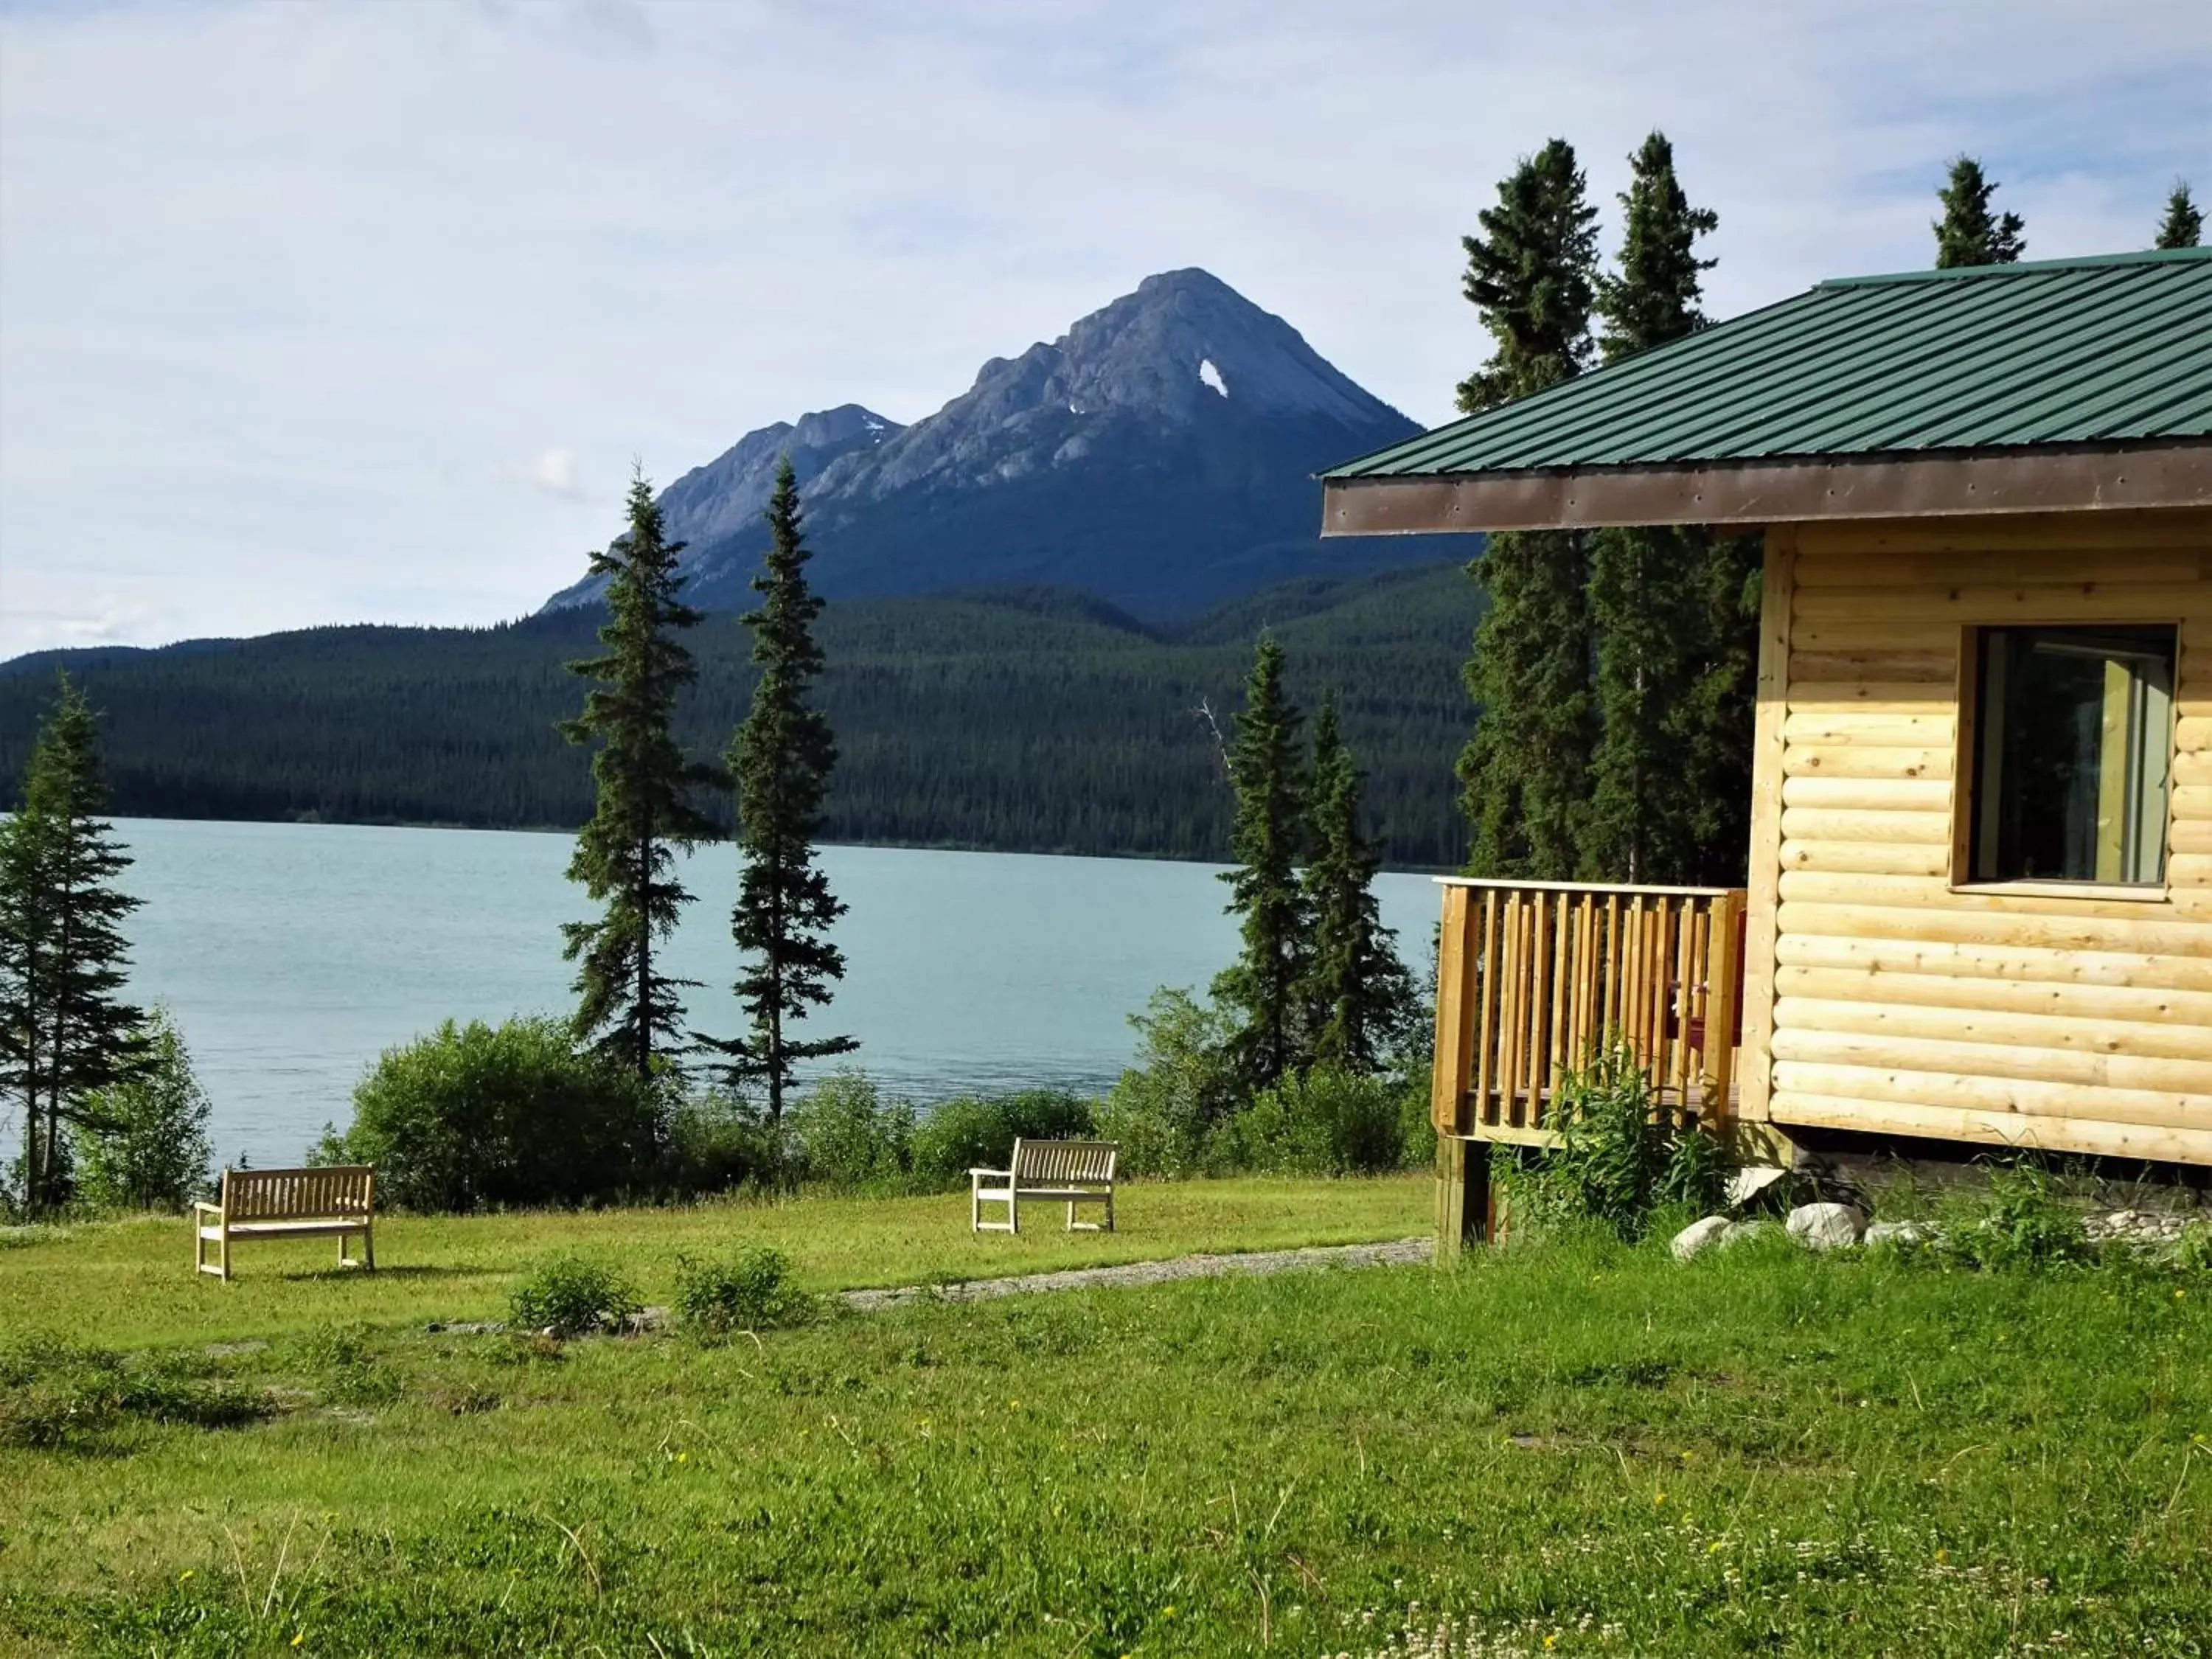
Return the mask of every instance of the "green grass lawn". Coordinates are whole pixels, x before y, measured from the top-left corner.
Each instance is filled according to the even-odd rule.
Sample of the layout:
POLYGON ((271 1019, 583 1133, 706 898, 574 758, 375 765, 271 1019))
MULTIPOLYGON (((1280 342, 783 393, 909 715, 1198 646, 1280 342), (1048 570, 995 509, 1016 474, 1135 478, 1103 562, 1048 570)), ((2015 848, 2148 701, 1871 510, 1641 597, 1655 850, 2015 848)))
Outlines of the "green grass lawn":
POLYGON ((0 1449, 0 1651, 39 1653, 1358 1655, 2212 1653, 2212 1282, 2166 1271, 1978 1275, 1882 1258, 1816 1258, 1771 1240, 1677 1266, 1662 1251, 1571 1243, 1508 1249, 1456 1273, 1372 1268, 902 1308, 706 1347, 676 1334, 551 1344, 422 1332, 425 1317, 494 1314, 517 1262, 557 1243, 634 1242, 647 1294, 659 1299, 675 1251, 763 1240, 790 1249, 813 1285, 914 1279, 1197 1248, 1392 1236, 1418 1230, 1425 1188, 1403 1181, 1133 1188, 1121 1238, 966 1239, 960 1200, 393 1224, 380 1258, 451 1271, 368 1279, 291 1277, 280 1251, 229 1287, 188 1281, 181 1226, 94 1228, 0 1253, 0 1316, 13 1328, 140 1349, 120 1374, 183 1400, 273 1399, 275 1413, 239 1428, 133 1421, 58 1449, 0 1449))
POLYGON ((52 1330, 82 1340, 125 1346, 259 1338, 340 1321, 377 1324, 499 1318, 519 1270, 547 1254, 574 1249, 619 1261, 653 1304, 669 1299, 678 1254, 707 1255, 766 1243, 787 1253, 802 1283, 815 1290, 933 1282, 1152 1259, 1195 1251, 1235 1251, 1395 1238, 1424 1232, 1434 1224, 1426 1176, 1364 1181, 1240 1181, 1125 1183, 1117 1195, 1115 1233, 1067 1232, 1059 1206, 1028 1206, 1019 1236, 969 1231, 966 1194, 875 1200, 822 1197, 651 1209, 525 1212, 487 1217, 387 1216, 376 1224, 377 1270, 373 1275, 337 1268, 335 1239, 236 1243, 230 1284, 191 1272, 191 1228, 177 1218, 75 1228, 52 1243, 0 1249, 0 1335, 52 1330))

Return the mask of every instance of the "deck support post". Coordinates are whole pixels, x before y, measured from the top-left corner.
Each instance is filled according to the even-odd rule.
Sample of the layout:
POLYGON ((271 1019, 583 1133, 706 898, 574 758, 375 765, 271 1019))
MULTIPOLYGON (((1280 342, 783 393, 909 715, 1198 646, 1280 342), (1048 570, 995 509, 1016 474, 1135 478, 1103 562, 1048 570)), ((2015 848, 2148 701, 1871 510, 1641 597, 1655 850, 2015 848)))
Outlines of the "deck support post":
POLYGON ((1486 1140, 1446 1135, 1438 1137, 1437 1146, 1437 1229, 1434 1259, 1438 1266, 1456 1266, 1466 1247, 1490 1243, 1495 1236, 1495 1207, 1491 1177, 1492 1144, 1486 1140))

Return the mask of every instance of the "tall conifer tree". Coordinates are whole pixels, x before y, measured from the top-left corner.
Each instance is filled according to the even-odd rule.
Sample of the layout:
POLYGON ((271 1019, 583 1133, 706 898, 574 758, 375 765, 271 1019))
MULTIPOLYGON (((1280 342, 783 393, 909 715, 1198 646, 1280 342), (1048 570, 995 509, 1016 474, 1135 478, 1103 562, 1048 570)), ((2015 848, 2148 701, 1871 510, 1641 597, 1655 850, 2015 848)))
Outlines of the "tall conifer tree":
MULTIPOLYGON (((1570 878, 1577 867, 1577 827, 1583 810, 1595 725, 1585 537, 1572 532, 1524 532, 1494 534, 1469 569, 1489 597, 1466 675, 1478 708, 1476 727, 1459 762, 1465 810, 1474 829, 1468 868, 1476 874, 1570 878)), ((1595 211, 1586 201, 1586 180, 1568 143, 1554 138, 1500 185, 1498 204, 1478 216, 1483 234, 1462 239, 1468 262, 1463 290, 1498 344, 1492 358, 1459 386, 1460 406, 1470 412, 1572 379, 1587 364, 1595 270, 1595 211)))
POLYGON ((1990 201, 1998 185, 1986 178, 1978 160, 1961 155, 1951 161, 1947 183, 1938 192, 1944 214, 1931 225, 1937 237, 1937 269, 2014 263, 2025 253, 2024 221, 2015 213, 1995 214, 1990 201))
POLYGON ((848 1036, 798 1041, 788 1027, 831 1000, 831 982, 844 975, 844 957, 826 933, 847 907, 832 896, 825 874, 816 866, 814 841, 822 829, 827 780, 837 755, 826 716, 809 704, 808 693, 825 665, 811 629, 823 607, 806 580, 807 550, 795 476, 788 459, 782 463, 766 515, 772 536, 763 573, 750 584, 763 602, 742 619, 753 635, 753 659, 761 670, 750 714, 736 731, 725 758, 736 786, 742 872, 732 922, 733 939, 749 961, 734 989, 751 1023, 748 1036, 712 1044, 727 1056, 732 1082, 764 1086, 769 1118, 778 1121, 798 1062, 852 1052, 858 1046, 848 1036))
POLYGON ((2201 244, 2203 221, 2202 210, 2195 204, 2188 182, 2178 179, 2172 191, 2154 246, 2158 251, 2194 248, 2201 244))
POLYGON ((1404 1024, 1411 995, 1410 977, 1393 947, 1394 933, 1382 925, 1372 885, 1382 862, 1381 843, 1367 839, 1361 828, 1363 777, 1340 735, 1337 699, 1333 692, 1323 702, 1315 722, 1310 815, 1311 850, 1303 878, 1306 908, 1311 919, 1310 951, 1303 994, 1312 1063, 1360 1073, 1374 1072, 1404 1024))
POLYGON ((605 599, 611 619, 598 632, 605 653, 568 665, 571 672, 593 681, 581 715, 560 726, 572 743, 598 742, 592 763, 597 810, 579 835, 568 873, 605 907, 599 921, 563 925, 567 958, 579 963, 574 986, 580 1002, 571 1023, 577 1035, 648 1079, 686 1046, 680 991, 696 982, 671 975, 658 956, 690 897, 676 875, 676 854, 715 836, 713 824, 694 805, 694 793, 716 776, 712 769, 687 760, 671 729, 678 695, 696 678, 696 664, 676 635, 700 622, 702 613, 682 603, 677 558, 684 544, 669 542, 650 484, 639 471, 628 491, 628 532, 591 558, 591 572, 609 579, 605 599))
POLYGON ((69 1198, 68 1133, 73 1127, 105 1127, 87 1096, 140 1073, 149 1056, 143 1011, 119 1000, 126 981, 128 946, 120 926, 140 902, 113 885, 131 862, 101 817, 106 801, 95 716, 79 690, 64 674, 28 765, 22 806, 0 827, 0 1084, 23 1102, 22 1193, 27 1208, 36 1214, 56 1208, 69 1198))
POLYGON ((1227 911, 1241 918, 1242 951, 1237 961, 1215 978, 1212 994, 1233 1011, 1237 1021, 1228 1043, 1230 1060, 1242 1086, 1251 1091, 1272 1086, 1305 1063, 1306 1041, 1299 992, 1307 976, 1309 905, 1297 871, 1303 848, 1304 787, 1298 737, 1300 717, 1284 693, 1284 650, 1272 636, 1258 643, 1243 709, 1235 716, 1229 769, 1237 803, 1232 833, 1232 854, 1238 866, 1221 876, 1233 889, 1227 911))
MULTIPOLYGON (((1686 769, 1695 733, 1688 695, 1708 653, 1707 623, 1700 580, 1714 542, 1710 532, 1690 526, 1601 529, 1590 538, 1590 611, 1597 641, 1595 684, 1602 726, 1593 757, 1591 798, 1580 832, 1580 872, 1596 879, 1669 883, 1685 882, 1695 859, 1692 784, 1686 769)), ((1717 228, 1714 212, 1691 207, 1677 179, 1669 141, 1655 131, 1632 155, 1618 274, 1599 278, 1597 307, 1606 323, 1600 342, 1607 363, 1620 362, 1702 328, 1700 273, 1712 264, 1694 253, 1696 240, 1717 228)))

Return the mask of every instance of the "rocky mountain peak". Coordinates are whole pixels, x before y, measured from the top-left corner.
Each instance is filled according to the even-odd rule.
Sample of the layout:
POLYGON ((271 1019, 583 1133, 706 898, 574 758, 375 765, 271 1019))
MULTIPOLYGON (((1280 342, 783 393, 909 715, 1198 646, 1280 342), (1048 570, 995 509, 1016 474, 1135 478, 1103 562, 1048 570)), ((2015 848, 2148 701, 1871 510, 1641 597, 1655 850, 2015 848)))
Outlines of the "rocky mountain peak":
MULTIPOLYGON (((760 519, 778 458, 788 450, 800 480, 819 589, 829 595, 950 591, 996 585, 1047 586, 1096 595, 1139 616, 1180 615, 1296 573, 1378 567, 1433 550, 1321 548, 1316 469, 1412 434, 1416 425, 1333 368, 1291 327, 1203 269, 1164 271, 1073 324, 1059 338, 983 364, 968 391, 905 428, 853 404, 760 429, 663 493, 672 531, 691 544, 684 561, 695 604, 740 605, 765 535, 760 519)), ((553 597, 554 606, 591 601, 599 585, 591 579, 553 597)))
POLYGON ((872 450, 905 429, 898 423, 854 403, 804 415, 795 422, 780 422, 749 433, 714 460, 685 473, 665 489, 659 500, 672 537, 696 544, 727 538, 751 528, 766 506, 781 460, 787 453, 803 489, 843 457, 872 450))

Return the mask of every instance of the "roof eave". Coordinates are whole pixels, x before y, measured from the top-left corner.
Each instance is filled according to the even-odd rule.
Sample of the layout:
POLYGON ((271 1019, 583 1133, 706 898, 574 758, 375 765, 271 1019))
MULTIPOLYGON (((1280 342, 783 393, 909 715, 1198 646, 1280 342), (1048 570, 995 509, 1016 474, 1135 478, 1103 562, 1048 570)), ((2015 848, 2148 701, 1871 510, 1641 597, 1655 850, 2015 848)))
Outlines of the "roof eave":
POLYGON ((2037 446, 1947 454, 1870 456, 1325 478, 1322 536, 1386 535, 1680 524, 1740 525, 2008 514, 2212 507, 2212 438, 2112 446, 2037 446))

